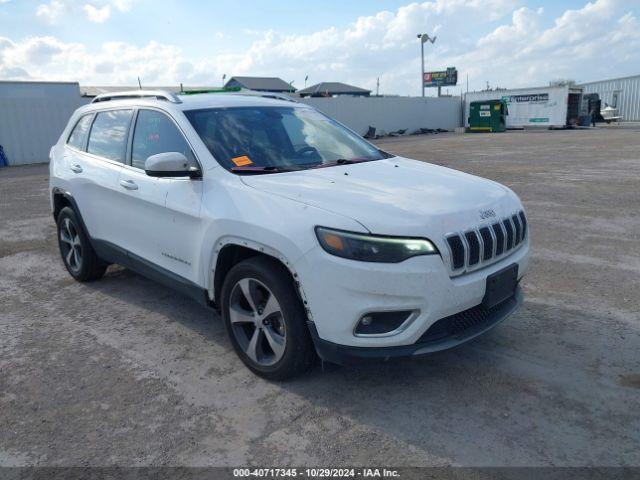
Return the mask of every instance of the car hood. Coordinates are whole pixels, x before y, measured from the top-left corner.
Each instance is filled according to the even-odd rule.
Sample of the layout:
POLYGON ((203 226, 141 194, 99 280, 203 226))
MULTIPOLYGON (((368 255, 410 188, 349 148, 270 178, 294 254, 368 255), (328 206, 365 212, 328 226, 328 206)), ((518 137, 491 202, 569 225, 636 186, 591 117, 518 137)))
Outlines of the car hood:
POLYGON ((244 183, 257 189, 350 217, 360 223, 371 232, 377 234, 422 236, 437 233, 443 234, 466 229, 488 221, 481 218, 481 211, 493 210, 497 217, 513 214, 520 205, 519 201, 510 189, 492 181, 447 168, 419 161, 398 157, 389 159, 294 172, 240 177, 244 183))

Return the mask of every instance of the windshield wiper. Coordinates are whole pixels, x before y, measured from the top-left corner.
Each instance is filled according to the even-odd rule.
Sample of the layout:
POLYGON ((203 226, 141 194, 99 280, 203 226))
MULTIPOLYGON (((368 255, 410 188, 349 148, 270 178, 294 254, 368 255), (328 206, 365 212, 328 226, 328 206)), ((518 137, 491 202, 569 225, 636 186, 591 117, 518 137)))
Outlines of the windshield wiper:
POLYGON ((319 164, 309 168, 323 168, 330 167, 338 165, 346 165, 365 162, 372 161, 376 159, 359 158, 347 159, 341 158, 336 160, 326 163, 319 164))
POLYGON ((288 172, 295 171, 299 170, 299 168, 286 167, 270 166, 237 166, 231 168, 231 171, 235 173, 251 175, 288 172))
POLYGON ((330 167, 340 165, 347 165, 377 160, 378 159, 360 158, 349 159, 341 158, 330 162, 324 163, 319 163, 301 164, 295 167, 291 166, 257 166, 253 165, 247 166, 235 166, 230 169, 232 172, 245 175, 254 175, 298 171, 308 169, 313 169, 330 167))
POLYGON ((378 150, 385 160, 386 159, 393 158, 397 156, 395 155, 380 149, 378 149, 378 150))

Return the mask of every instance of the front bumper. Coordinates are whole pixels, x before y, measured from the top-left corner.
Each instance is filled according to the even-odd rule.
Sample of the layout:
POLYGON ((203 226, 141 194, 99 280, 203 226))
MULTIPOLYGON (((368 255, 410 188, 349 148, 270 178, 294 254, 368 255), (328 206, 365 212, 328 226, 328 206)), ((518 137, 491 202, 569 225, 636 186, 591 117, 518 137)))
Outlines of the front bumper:
POLYGON ((374 360, 388 360, 394 358, 418 356, 451 348, 466 342, 486 332, 496 326, 519 308, 523 300, 523 294, 519 286, 515 295, 491 309, 478 305, 462 312, 444 318, 435 322, 414 344, 388 347, 360 347, 336 344, 320 338, 313 322, 309 322, 309 327, 318 355, 325 361, 342 365, 359 363, 374 360))
POLYGON ((442 319, 470 309, 481 304, 485 295, 487 277, 514 263, 518 265, 518 281, 522 278, 528 268, 529 258, 529 239, 510 255, 489 266, 457 277, 451 277, 446 265, 438 255, 420 256, 395 264, 357 262, 330 255, 318 247, 310 251, 294 264, 303 297, 312 325, 312 333, 328 344, 378 349, 389 347, 413 347, 435 323, 442 319), (416 311, 411 321, 398 332, 388 336, 368 337, 354 335, 354 330, 361 316, 374 312, 387 312, 392 311, 416 311))

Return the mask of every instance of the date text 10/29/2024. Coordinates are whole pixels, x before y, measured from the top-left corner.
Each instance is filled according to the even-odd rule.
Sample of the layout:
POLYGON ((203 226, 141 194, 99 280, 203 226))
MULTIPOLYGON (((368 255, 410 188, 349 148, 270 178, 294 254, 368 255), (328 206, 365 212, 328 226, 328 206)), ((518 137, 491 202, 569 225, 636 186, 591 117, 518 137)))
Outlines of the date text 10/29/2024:
POLYGON ((233 470, 233 476, 237 478, 247 477, 266 478, 294 478, 298 477, 303 478, 399 478, 400 474, 397 470, 384 468, 237 468, 233 470))

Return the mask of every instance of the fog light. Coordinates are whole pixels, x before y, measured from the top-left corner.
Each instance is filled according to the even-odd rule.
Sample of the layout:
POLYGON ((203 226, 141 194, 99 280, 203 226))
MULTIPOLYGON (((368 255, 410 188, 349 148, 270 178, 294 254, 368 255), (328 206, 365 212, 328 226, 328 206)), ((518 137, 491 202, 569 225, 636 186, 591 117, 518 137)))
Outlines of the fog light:
POLYGON ((404 325, 413 315, 415 311, 393 311, 389 312, 371 312, 361 317, 354 331, 355 336, 382 335, 393 333, 404 325))

